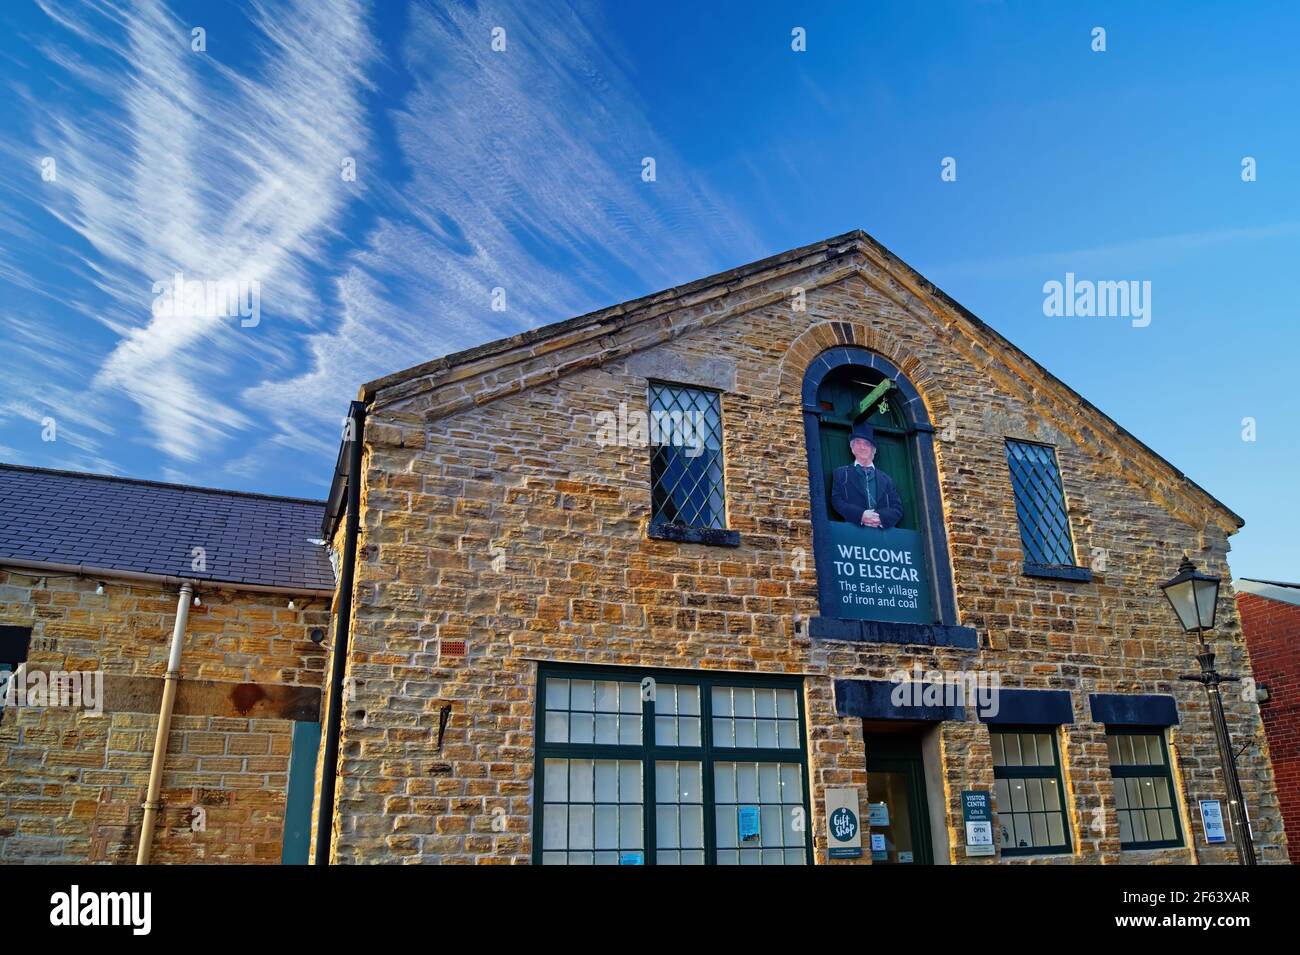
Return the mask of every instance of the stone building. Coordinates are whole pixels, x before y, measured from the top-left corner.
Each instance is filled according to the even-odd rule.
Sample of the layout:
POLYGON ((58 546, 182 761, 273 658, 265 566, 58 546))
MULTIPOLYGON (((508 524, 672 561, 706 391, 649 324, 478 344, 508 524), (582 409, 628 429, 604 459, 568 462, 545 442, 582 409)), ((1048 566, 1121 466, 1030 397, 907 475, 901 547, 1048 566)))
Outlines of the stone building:
POLYGON ((182 586, 187 606, 180 681, 161 778, 160 813, 151 843, 154 863, 306 861, 316 751, 319 738, 320 686, 333 577, 326 550, 317 543, 322 503, 0 464, 0 702, 7 704, 0 712, 0 862, 132 862, 137 856, 164 681, 182 586))
MULTIPOLYGON (((323 533, 346 555, 347 517, 356 517, 355 560, 333 646, 351 646, 333 685, 344 688, 336 781, 324 797, 331 860, 343 862, 699 864, 703 863, 1230 862, 1233 842, 1208 844, 1197 802, 1225 798, 1207 704, 1199 687, 1178 680, 1195 658, 1159 588, 1187 552, 1205 570, 1226 578, 1229 538, 1243 523, 1232 511, 862 232, 853 232, 705 279, 414 367, 363 386, 353 409, 323 533)), ((1226 702, 1260 859, 1284 862, 1287 852, 1257 703, 1234 697, 1226 702)), ((1225 586, 1214 641, 1225 669, 1250 674, 1236 611, 1225 586)))
MULTIPOLYGON (((185 630, 177 707, 166 753, 155 861, 303 861, 309 812, 316 862, 707 864, 1189 863, 1234 861, 1234 833, 1207 831, 1198 803, 1226 797, 1203 690, 1179 679, 1196 660, 1159 588, 1187 553, 1206 571, 1227 578, 1228 539, 1243 523, 1234 513, 861 231, 853 232, 659 293, 430 362, 364 385, 349 414, 328 499, 317 503, 0 466, 0 667, 103 673, 103 716, 61 707, 5 709, 0 726, 0 859, 130 860, 139 836, 170 630, 185 630), (202 603, 181 614, 185 587, 199 587, 202 603)), ((1286 844, 1258 703, 1245 693, 1226 701, 1260 861, 1285 862, 1286 844)), ((1213 639, 1224 669, 1251 675, 1234 603, 1226 586, 1213 639)))

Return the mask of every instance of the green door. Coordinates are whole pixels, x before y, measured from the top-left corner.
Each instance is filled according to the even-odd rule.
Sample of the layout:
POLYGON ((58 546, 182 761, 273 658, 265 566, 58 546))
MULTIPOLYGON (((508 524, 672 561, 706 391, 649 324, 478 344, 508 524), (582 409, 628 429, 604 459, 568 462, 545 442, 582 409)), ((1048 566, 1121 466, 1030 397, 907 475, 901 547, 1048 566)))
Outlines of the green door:
POLYGON ((309 859, 311 818, 318 751, 321 738, 321 724, 313 722, 295 721, 292 728, 290 763, 286 798, 281 863, 287 865, 306 865, 309 859))
POLYGON ((866 736, 870 840, 873 864, 901 864, 920 865, 931 864, 933 860, 923 762, 918 735, 889 733, 866 736))
MULTIPOLYGON (((871 392, 870 382, 839 378, 824 383, 819 391, 819 403, 822 410, 819 429, 826 503, 829 518, 838 521, 842 520, 830 504, 832 482, 835 468, 854 463, 848 443, 854 421, 859 418, 861 401, 871 392)), ((892 391, 883 396, 884 411, 880 400, 873 404, 870 414, 863 420, 874 428, 877 441, 876 466, 892 478, 899 492, 904 512, 898 527, 914 530, 919 528, 915 477, 902 418, 890 403, 892 391)))

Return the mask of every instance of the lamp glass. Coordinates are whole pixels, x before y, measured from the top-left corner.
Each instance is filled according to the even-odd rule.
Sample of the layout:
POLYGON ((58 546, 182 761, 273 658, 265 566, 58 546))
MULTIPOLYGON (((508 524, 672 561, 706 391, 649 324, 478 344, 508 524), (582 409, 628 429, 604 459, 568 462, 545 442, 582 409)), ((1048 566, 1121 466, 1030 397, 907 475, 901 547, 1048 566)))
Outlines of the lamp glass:
POLYGON ((1181 624, 1186 632, 1191 632, 1196 630, 1200 624, 1193 579, 1188 579, 1166 587, 1163 591, 1178 617, 1181 624))
POLYGON ((1213 629, 1215 620, 1219 583, 1218 579, 1198 579, 1194 581, 1195 587, 1195 597, 1199 626, 1207 630, 1213 629))

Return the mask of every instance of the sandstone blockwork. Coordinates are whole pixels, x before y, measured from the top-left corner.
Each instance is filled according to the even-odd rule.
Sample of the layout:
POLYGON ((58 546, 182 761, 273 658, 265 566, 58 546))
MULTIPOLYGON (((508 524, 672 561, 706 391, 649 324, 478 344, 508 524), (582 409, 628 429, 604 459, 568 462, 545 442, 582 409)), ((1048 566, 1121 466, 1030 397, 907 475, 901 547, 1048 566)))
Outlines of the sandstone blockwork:
MULTIPOLYGON (((97 581, 74 576, 0 569, 0 626, 30 628, 29 672, 102 673, 101 714, 81 706, 12 706, 4 710, 0 726, 0 862, 134 863, 158 718, 158 705, 177 606, 177 588, 109 578, 103 594, 96 594, 97 581)), ((190 609, 180 691, 163 775, 162 808, 150 860, 156 863, 280 863, 293 721, 318 706, 324 651, 309 639, 310 629, 327 626, 328 609, 320 598, 298 596, 296 611, 287 609, 289 597, 212 588, 201 590, 201 604, 190 609), (293 712, 275 701, 291 700, 293 712)))
MULTIPOLYGON (((794 675, 802 680, 812 862, 829 863, 823 805, 827 787, 859 786, 866 815, 870 726, 838 711, 835 680, 886 680, 899 669, 997 673, 1004 688, 1067 690, 1073 718, 1057 730, 1071 851, 1043 856, 967 858, 959 794, 995 786, 990 733, 975 717, 932 725, 926 744, 935 854, 941 862, 1179 863, 1233 861, 1232 845, 1206 845, 1196 800, 1225 797, 1203 688, 1178 680, 1197 663, 1158 589, 1186 550, 1204 570, 1225 577, 1233 515, 1046 372, 874 245, 854 241, 810 255, 780 257, 707 286, 693 286, 427 367, 368 386, 361 530, 349 666, 355 697, 345 708, 333 855, 338 862, 527 863, 539 859, 534 842, 543 793, 537 774, 539 665, 557 663, 625 668, 630 681, 648 667, 707 674, 794 675), (800 382, 817 357, 848 344, 882 356, 915 385, 935 430, 934 455, 959 625, 977 632, 975 647, 930 647, 824 639, 808 633, 819 606, 800 382), (602 415, 645 408, 650 379, 721 390, 727 528, 739 533, 738 547, 666 540, 649 535, 651 448, 596 440, 602 415), (1122 851, 1105 728, 1089 709, 1093 694, 1164 694, 1177 700, 1179 722, 1163 732, 1171 755, 1181 846, 1122 851), (1055 448, 1078 563, 1091 569, 1087 582, 1027 577, 1005 447, 1008 438, 1044 443, 1055 448), (463 640, 463 657, 446 651, 463 640)), ((1287 849, 1258 704, 1228 693, 1227 707, 1261 860, 1284 862, 1287 849)), ((1250 675, 1234 602, 1225 584, 1214 641, 1224 670, 1250 675)))

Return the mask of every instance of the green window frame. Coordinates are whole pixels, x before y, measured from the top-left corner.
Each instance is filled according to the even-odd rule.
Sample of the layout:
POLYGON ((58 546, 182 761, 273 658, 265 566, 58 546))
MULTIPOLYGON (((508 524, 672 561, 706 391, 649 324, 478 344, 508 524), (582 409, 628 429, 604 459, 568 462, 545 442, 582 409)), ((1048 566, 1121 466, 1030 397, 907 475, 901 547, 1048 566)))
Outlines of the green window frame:
POLYGON ((639 668, 539 664, 537 683, 532 862, 536 864, 811 864, 812 849, 805 703, 802 678, 639 668))
POLYGON ((1024 561, 1028 566, 1076 568, 1077 563, 1063 487, 1054 447, 1049 445, 1006 438, 1005 447, 1021 538, 1024 561))
POLYGON ((1065 795, 1058 736, 1059 726, 990 726, 990 743, 992 747, 1000 845, 1002 857, 1014 857, 1073 852, 1069 813, 1065 795))
POLYGON ((648 423, 651 458, 651 524, 718 530, 727 529, 721 395, 715 390, 651 380, 648 386, 648 423), (681 425, 688 418, 692 422, 688 428, 681 425))
POLYGON ((1120 832, 1121 849, 1132 850, 1182 847, 1184 843, 1177 794, 1172 773, 1169 749, 1163 728, 1147 726, 1136 727, 1106 726, 1111 773, 1115 787, 1116 811, 1120 832))

